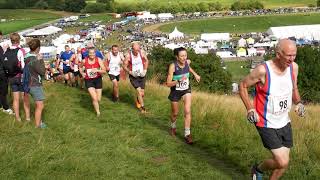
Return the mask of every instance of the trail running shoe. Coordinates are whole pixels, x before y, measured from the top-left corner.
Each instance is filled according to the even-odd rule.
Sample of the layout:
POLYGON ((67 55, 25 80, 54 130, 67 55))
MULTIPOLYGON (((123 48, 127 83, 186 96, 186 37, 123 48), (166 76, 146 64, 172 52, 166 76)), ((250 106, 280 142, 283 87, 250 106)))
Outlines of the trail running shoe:
POLYGON ((252 167, 251 172, 251 174, 252 180, 263 180, 263 173, 257 170, 257 168, 258 164, 256 164, 252 167))
POLYGON ((13 110, 9 108, 10 109, 4 110, 3 108, 3 112, 9 114, 10 115, 14 115, 14 114, 13 110))
POLYGON ((141 106, 139 109, 141 113, 146 113, 146 110, 144 106, 141 106))
POLYGON ((193 143, 192 137, 191 134, 186 136, 185 135, 185 139, 184 137, 186 143, 190 145, 194 144, 193 143))
POLYGON ((176 136, 176 128, 170 128, 170 132, 169 132, 171 136, 176 136))
POLYGON ((47 126, 44 122, 43 122, 42 121, 38 127, 39 128, 43 129, 48 127, 47 126))

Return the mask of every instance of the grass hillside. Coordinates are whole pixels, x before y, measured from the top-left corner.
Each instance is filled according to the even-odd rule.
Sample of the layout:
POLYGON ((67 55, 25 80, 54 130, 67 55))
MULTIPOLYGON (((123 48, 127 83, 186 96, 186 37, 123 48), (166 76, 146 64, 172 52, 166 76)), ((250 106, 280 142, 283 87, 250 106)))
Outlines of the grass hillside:
MULTIPOLYGON (((178 138, 174 139, 168 135, 170 105, 167 99, 168 89, 153 83, 147 84, 146 95, 146 106, 149 113, 142 116, 133 105, 133 91, 128 82, 121 82, 120 89, 120 102, 115 104, 110 101, 111 86, 108 80, 104 85, 103 96, 101 106, 101 117, 97 120, 87 92, 57 84, 47 83, 45 87, 46 97, 44 119, 49 128, 45 129, 35 129, 33 124, 14 122, 12 117, 0 113, 0 179, 112 179, 248 179, 249 173, 249 168, 251 164, 269 156, 268 151, 264 149, 255 128, 245 120, 245 111, 239 97, 233 96, 222 96, 197 92, 193 92, 193 100, 192 113, 193 118, 192 131, 195 142, 193 146, 185 145, 182 139, 183 133, 183 117, 181 113, 178 119, 178 138)), ((292 114, 294 132, 295 146, 291 154, 291 166, 283 179, 315 179, 320 176, 320 162, 319 125, 316 112, 319 112, 319 106, 307 106, 308 113, 306 118, 300 119, 292 114)))
POLYGON ((146 27, 146 31, 155 31, 172 32, 175 26, 182 32, 190 34, 195 34, 215 32, 231 32, 235 33, 256 32, 265 32, 269 27, 278 26, 296 25, 315 24, 320 24, 320 13, 314 13, 312 14, 306 14, 284 15, 261 16, 251 17, 231 17, 211 19, 194 20, 181 22, 174 22, 165 24, 161 26, 155 25, 156 30, 152 26, 146 27))
POLYGON ((69 14, 67 13, 59 12, 55 11, 41 10, 17 9, 11 10, 13 9, 7 10, 9 9, 1 9, 0 12, 0 19, 5 19, 9 20, 14 19, 13 21, 5 22, 0 22, 0 29, 4 34, 8 34, 14 32, 22 30, 38 25, 63 17, 63 16, 69 14))

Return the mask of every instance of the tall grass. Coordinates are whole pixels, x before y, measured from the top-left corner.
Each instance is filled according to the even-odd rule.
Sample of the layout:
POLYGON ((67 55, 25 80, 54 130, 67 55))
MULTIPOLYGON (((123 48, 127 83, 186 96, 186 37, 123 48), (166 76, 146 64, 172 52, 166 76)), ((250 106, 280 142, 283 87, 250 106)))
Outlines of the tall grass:
MULTIPOLYGON (((141 116, 134 106, 134 92, 129 82, 120 82, 120 103, 115 103, 110 102, 111 86, 110 81, 105 81, 101 106, 101 119, 96 118, 87 92, 67 87, 60 84, 45 84, 46 98, 47 96, 44 118, 50 128, 44 130, 36 129, 31 124, 14 122, 12 117, 0 113, 0 179, 143 179, 248 179, 250 165, 270 156, 269 152, 263 148, 261 141, 253 125, 248 123, 245 117, 245 110, 239 97, 235 96, 223 96, 199 92, 193 92, 192 118, 192 131, 195 142, 193 146, 183 144, 183 115, 181 106, 181 112, 178 118, 178 137, 174 139, 168 135, 170 107, 168 97, 169 89, 150 81, 146 87, 146 106, 149 113, 141 116)), ((319 131, 319 124, 317 116, 320 107, 316 105, 307 106, 308 113, 306 118, 301 119, 291 113, 295 144, 291 154, 291 164, 283 179, 315 179, 320 176, 320 163, 319 131)))

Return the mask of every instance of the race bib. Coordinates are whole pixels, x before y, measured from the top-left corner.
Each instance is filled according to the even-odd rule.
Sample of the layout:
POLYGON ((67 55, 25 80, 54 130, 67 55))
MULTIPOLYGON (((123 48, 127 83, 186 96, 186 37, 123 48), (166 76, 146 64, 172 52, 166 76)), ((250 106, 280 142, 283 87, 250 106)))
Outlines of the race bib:
POLYGON ((284 95, 280 96, 273 96, 272 99, 272 109, 271 107, 273 114, 278 115, 288 111, 291 106, 291 100, 289 99, 289 95, 284 95))
POLYGON ((96 68, 94 69, 87 69, 87 74, 89 78, 96 78, 98 75, 97 71, 96 73, 97 69, 96 68))
POLYGON ((181 91, 189 89, 189 78, 186 78, 186 79, 179 81, 177 85, 176 84, 176 89, 177 91, 181 91))
POLYGON ((74 72, 80 71, 79 70, 78 65, 75 64, 74 67, 74 72))

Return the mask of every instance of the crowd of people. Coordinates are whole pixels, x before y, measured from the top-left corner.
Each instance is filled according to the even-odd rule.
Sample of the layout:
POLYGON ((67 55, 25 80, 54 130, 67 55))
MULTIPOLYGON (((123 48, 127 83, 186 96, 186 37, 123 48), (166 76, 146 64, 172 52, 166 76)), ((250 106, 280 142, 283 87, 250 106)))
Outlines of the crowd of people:
MULTIPOLYGON (((252 167, 252 179, 262 179, 263 172, 272 171, 270 179, 279 179, 288 168, 290 149, 293 145, 292 132, 289 114, 292 104, 296 105, 295 111, 299 116, 304 117, 305 109, 300 97, 297 84, 298 70, 298 65, 294 62, 297 51, 295 43, 289 39, 279 40, 276 50, 276 57, 256 67, 240 84, 240 96, 247 110, 247 120, 254 124, 262 140, 264 147, 271 151, 272 157, 252 167), (255 86, 256 92, 253 103, 249 97, 247 89, 251 86, 255 86)), ((117 45, 113 45, 110 51, 104 54, 95 49, 93 44, 88 44, 86 48, 77 48, 77 51, 71 50, 69 46, 65 46, 65 51, 61 53, 51 67, 54 77, 63 81, 69 86, 79 85, 82 89, 82 80, 91 98, 96 115, 100 116, 99 104, 101 99, 103 84, 102 77, 107 73, 113 84, 113 98, 115 102, 119 101, 119 92, 118 83, 122 70, 129 75, 130 82, 136 91, 135 104, 142 113, 146 113, 144 93, 149 62, 146 52, 142 50, 138 42, 134 42, 127 53, 122 53, 117 45)), ((1 52, 0 65, 0 87, 1 106, 6 113, 15 115, 16 121, 22 121, 19 112, 20 96, 23 100, 26 121, 31 121, 29 95, 35 100, 35 127, 40 128, 47 128, 46 124, 42 120, 42 114, 45 98, 42 86, 42 78, 45 73, 45 67, 43 59, 39 53, 41 42, 37 39, 33 39, 28 42, 30 52, 26 53, 19 45, 20 36, 16 33, 12 33, 10 37, 12 45, 7 49, 0 48, 1 52), (13 95, 13 110, 9 109, 7 100, 8 84, 13 95)), ((183 100, 184 108, 185 143, 193 144, 191 133, 191 99, 190 73, 199 83, 201 78, 192 68, 185 48, 180 47, 173 51, 176 58, 168 68, 166 86, 171 88, 168 98, 171 103, 171 118, 170 134, 176 137, 176 124, 179 107, 179 101, 183 100)))

